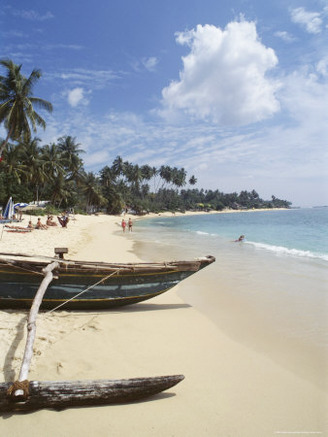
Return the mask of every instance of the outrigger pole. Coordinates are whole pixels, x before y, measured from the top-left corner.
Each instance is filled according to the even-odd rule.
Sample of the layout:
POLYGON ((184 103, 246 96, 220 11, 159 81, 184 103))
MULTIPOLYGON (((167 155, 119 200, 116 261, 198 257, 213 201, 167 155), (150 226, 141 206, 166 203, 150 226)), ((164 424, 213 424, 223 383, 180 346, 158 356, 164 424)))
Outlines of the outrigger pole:
POLYGON ((60 265, 56 260, 43 269, 44 278, 34 298, 27 323, 28 334, 22 363, 18 379, 14 382, 0 383, 0 412, 39 410, 45 408, 64 409, 62 408, 95 405, 102 405, 125 402, 130 402, 138 400, 154 395, 172 387, 184 379, 184 375, 177 375, 116 380, 57 381, 27 381, 31 360, 33 356, 33 347, 36 331, 36 320, 41 303, 48 286, 54 278, 52 271, 60 265))

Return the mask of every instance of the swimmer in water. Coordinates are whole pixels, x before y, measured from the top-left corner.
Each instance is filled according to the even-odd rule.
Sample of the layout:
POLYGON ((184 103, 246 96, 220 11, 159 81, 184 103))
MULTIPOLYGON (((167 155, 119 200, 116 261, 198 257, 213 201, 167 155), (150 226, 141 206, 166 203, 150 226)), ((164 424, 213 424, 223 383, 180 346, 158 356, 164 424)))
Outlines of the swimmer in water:
POLYGON ((246 236, 242 235, 236 240, 234 241, 236 242, 240 242, 244 241, 245 237, 246 236))

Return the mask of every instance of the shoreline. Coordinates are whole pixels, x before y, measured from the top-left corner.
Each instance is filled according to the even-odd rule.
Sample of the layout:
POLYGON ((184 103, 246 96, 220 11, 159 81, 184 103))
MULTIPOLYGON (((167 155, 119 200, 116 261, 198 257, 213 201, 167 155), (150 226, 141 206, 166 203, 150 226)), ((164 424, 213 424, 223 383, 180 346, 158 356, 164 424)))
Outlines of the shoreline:
MULTIPOLYGON (((206 436, 261 437, 279 432, 306 431, 323 432, 327 430, 327 397, 325 393, 302 378, 271 361, 270 356, 256 352, 228 337, 207 317, 182 299, 179 287, 146 302, 111 311, 41 313, 38 318, 35 351, 29 379, 46 380, 124 378, 183 373, 187 378, 172 389, 144 402, 111 406, 68 409, 61 412, 46 410, 24 415, 12 415, 0 420, 2 435, 19 436, 23 427, 27 437, 59 436, 86 437, 92 435, 108 435, 120 437, 124 435, 151 436, 206 436)), ((4 247, 17 250, 23 248, 31 252, 39 250, 44 254, 54 253, 52 245, 71 247, 67 258, 125 262, 139 261, 139 251, 133 233, 123 235, 120 226, 121 216, 76 217, 76 223, 70 223, 67 229, 35 231, 30 235, 7 234, 4 247)), ((3 380, 9 381, 17 375, 24 346, 26 311, 0 311, 1 322, 0 353, 3 380)))
POLYGON ((219 211, 212 210, 208 211, 200 211, 170 212, 150 213, 140 216, 134 216, 134 220, 148 219, 146 218, 161 217, 187 216, 198 215, 221 214, 247 213, 251 213, 271 211, 289 211, 294 208, 263 208, 261 209, 248 209, 240 210, 226 209, 219 211))
MULTIPOLYGON (((209 268, 196 275, 192 281, 183 282, 177 286, 176 291, 178 296, 212 321, 220 331, 233 340, 246 347, 269 357, 272 361, 327 391, 328 383, 324 377, 326 368, 323 359, 328 363, 328 349, 323 346, 325 339, 324 333, 316 337, 304 336, 305 320, 300 321, 301 312, 313 311, 310 302, 306 308, 300 303, 295 304, 295 295, 279 295, 279 289, 285 285, 282 278, 278 280, 269 272, 264 270, 264 277, 243 279, 247 269, 251 270, 254 263, 261 262, 263 270, 267 266, 271 254, 267 254, 265 258, 252 251, 244 250, 240 257, 247 257, 248 268, 243 267, 243 274, 236 273, 228 260, 223 262, 225 250, 222 246, 220 254, 210 252, 217 258, 217 262, 209 268), (266 281, 272 281, 272 285, 266 287, 266 281), (260 292, 265 289, 265 293, 260 292)), ((170 259, 183 259, 184 249, 166 242, 164 249, 158 238, 157 242, 143 241, 137 241, 135 245, 135 253, 144 260, 155 259, 159 262, 165 258, 170 259)), ((290 263, 289 267, 296 276, 294 263, 290 263)), ((272 269, 277 269, 276 260, 272 269)), ((280 265, 279 270, 284 266, 280 265)))

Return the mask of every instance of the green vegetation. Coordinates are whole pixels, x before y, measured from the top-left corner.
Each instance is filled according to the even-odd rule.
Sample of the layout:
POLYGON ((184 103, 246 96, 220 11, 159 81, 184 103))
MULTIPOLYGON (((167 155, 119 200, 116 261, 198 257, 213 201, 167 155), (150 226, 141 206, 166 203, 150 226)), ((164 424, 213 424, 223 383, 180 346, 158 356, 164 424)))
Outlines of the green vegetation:
POLYGON ((217 190, 200 190, 193 187, 198 181, 193 174, 188 180, 185 169, 164 165, 158 168, 130 163, 118 155, 110 165, 106 165, 98 173, 88 172, 84 169, 84 163, 81 156, 83 151, 73 136, 63 136, 54 143, 41 146, 39 137, 32 138, 31 131, 36 132, 36 126, 46 127, 45 120, 34 110, 33 106, 52 111, 52 104, 42 99, 33 97, 32 91, 34 85, 41 76, 40 70, 33 70, 28 79, 21 74, 21 65, 17 65, 9 60, 1 60, 0 64, 6 69, 6 76, 0 76, 0 121, 7 131, 7 137, 0 142, 0 204, 4 205, 11 195, 16 201, 29 203, 40 199, 51 201, 47 208, 50 212, 64 209, 73 208, 77 211, 89 213, 100 211, 115 214, 127 209, 139 214, 150 212, 198 210, 221 210, 225 208, 240 209, 289 207, 292 203, 272 197, 270 201, 263 201, 255 191, 225 194, 217 190))
POLYGON ((29 77, 27 78, 21 74, 21 69, 22 65, 16 65, 10 60, 0 60, 0 64, 6 69, 6 76, 0 76, 0 122, 4 122, 7 133, 7 137, 2 143, 0 147, 0 157, 9 140, 19 140, 23 139, 28 142, 31 138, 31 129, 35 134, 38 126, 45 128, 46 124, 43 118, 35 111, 34 106, 52 112, 52 104, 45 100, 33 96, 33 88, 35 84, 40 78, 42 74, 40 70, 34 69, 29 77))
POLYGON ((291 203, 272 196, 271 201, 263 201, 255 191, 225 194, 217 190, 200 190, 193 187, 197 181, 194 175, 187 180, 186 170, 164 165, 158 168, 147 165, 138 166, 124 160, 118 155, 110 166, 103 167, 98 174, 85 171, 81 156, 82 150, 74 137, 66 136, 58 139, 57 143, 41 146, 38 137, 26 142, 20 142, 16 145, 9 143, 3 154, 3 159, 0 163, 0 204, 4 205, 10 196, 21 202, 29 202, 41 199, 50 200, 52 207, 59 210, 70 208, 88 213, 102 210, 115 215, 126 208, 140 214, 147 212, 201 210, 221 210, 225 208, 240 209, 289 207, 291 203))

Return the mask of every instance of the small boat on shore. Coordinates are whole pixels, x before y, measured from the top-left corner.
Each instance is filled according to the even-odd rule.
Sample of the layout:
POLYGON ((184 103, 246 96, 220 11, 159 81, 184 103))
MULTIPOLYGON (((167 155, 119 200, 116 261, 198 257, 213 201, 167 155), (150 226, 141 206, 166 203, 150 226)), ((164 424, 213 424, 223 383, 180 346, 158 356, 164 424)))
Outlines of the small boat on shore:
POLYGON ((39 285, 42 271, 51 260, 58 261, 59 266, 54 272, 56 278, 48 288, 44 296, 41 307, 43 309, 54 309, 62 306, 64 310, 77 310, 104 309, 137 303, 154 297, 167 291, 182 281, 215 261, 214 256, 208 256, 189 261, 180 261, 149 263, 115 263, 76 261, 63 259, 62 253, 67 253, 67 249, 55 249, 60 258, 43 257, 44 259, 37 260, 27 255, 18 254, 0 253, 0 308, 30 308, 32 302, 39 285))

